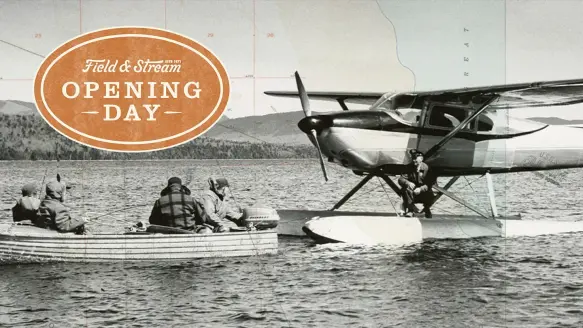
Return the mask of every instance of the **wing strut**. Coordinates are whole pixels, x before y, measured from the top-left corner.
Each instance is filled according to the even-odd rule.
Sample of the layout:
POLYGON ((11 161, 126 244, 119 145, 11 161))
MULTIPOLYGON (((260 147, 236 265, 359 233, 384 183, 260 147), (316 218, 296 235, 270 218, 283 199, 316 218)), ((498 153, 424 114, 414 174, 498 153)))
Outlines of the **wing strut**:
POLYGON ((471 115, 464 120, 436 144, 426 152, 425 156, 424 156, 426 160, 432 157, 438 153, 444 145, 450 141, 454 136, 470 122, 483 112, 490 104, 500 97, 500 95, 495 95, 491 96, 491 98, 484 102, 482 106, 471 115))
POLYGON ((349 110, 345 103, 345 99, 339 98, 337 98, 337 101, 344 111, 348 111, 349 110))
MULTIPOLYGON (((443 188, 445 190, 449 190, 449 188, 461 177, 459 176, 455 176, 451 178, 443 188)), ((437 195, 434 198, 428 205, 429 206, 433 206, 443 195, 444 194, 438 191, 437 195)))

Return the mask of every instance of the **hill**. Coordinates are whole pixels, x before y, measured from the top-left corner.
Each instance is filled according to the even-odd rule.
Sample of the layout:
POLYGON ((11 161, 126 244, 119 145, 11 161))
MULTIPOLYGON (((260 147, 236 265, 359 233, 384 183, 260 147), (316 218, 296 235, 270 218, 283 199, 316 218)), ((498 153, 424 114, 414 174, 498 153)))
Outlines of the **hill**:
MULTIPOLYGON (((238 118, 230 118, 223 116, 218 123, 201 137, 189 143, 169 150, 140 154, 121 154, 90 149, 72 142, 49 127, 40 116, 33 103, 13 100, 0 101, 0 132, 3 137, 0 141, 0 159, 54 159, 55 139, 61 146, 61 158, 82 159, 151 158, 155 159, 170 158, 316 158, 316 153, 308 138, 297 128, 297 122, 304 116, 303 112, 288 112, 238 118)), ((529 119, 548 124, 561 125, 583 124, 583 120, 566 120, 555 117, 533 117, 529 119)))
POLYGON ((315 158, 316 152, 313 147, 306 145, 290 145, 261 142, 234 141, 215 139, 207 137, 200 137, 185 144, 169 149, 143 153, 123 153, 103 151, 87 147, 72 141, 55 131, 38 115, 32 115, 28 112, 9 115, 5 112, 12 113, 15 107, 11 106, 9 111, 0 113, 0 160, 32 160, 69 159, 73 160, 126 159, 251 159, 274 158, 315 158))
POLYGON ((555 117, 531 117, 529 119, 543 123, 553 125, 578 125, 583 124, 583 120, 567 120, 555 117))
POLYGON ((297 124, 300 119, 304 117, 303 112, 285 112, 283 113, 277 113, 260 116, 254 116, 231 119, 221 121, 205 134, 206 137, 227 140, 256 142, 260 140, 271 143, 280 143, 294 145, 311 145, 308 138, 298 129, 297 124))
MULTIPOLYGON (((286 112, 284 113, 277 113, 260 116, 254 116, 231 119, 221 121, 205 134, 205 136, 217 139, 227 140, 248 141, 255 141, 260 140, 275 143, 283 143, 293 145, 311 145, 307 136, 300 131, 297 126, 298 121, 304 117, 303 112, 286 112)), ((547 124, 558 125, 570 125, 583 124, 583 120, 566 120, 555 117, 531 117, 532 120, 547 124)), ((314 114, 319 114, 315 111, 314 114)))
POLYGON ((11 115, 39 115, 35 105, 33 103, 23 102, 24 101, 8 100, 6 101, 0 100, 0 114, 11 115))

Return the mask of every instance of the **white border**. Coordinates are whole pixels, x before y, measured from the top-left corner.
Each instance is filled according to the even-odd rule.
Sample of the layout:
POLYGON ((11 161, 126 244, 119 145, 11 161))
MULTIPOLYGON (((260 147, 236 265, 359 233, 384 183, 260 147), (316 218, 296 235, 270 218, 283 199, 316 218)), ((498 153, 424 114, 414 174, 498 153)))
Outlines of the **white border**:
MULTIPOLYGON (((40 83, 40 91, 43 104, 54 119, 71 131, 87 138, 107 143, 126 145, 137 145, 157 143, 170 140, 184 135, 191 132, 210 119, 218 109, 218 106, 223 98, 224 87, 223 82, 217 69, 207 58, 194 49, 177 41, 158 36, 139 34, 120 34, 118 35, 103 37, 91 40, 78 45, 68 50, 52 61, 43 76, 40 83), (52 66, 63 56, 73 50, 83 45, 104 39, 120 37, 127 37, 130 36, 152 38, 171 42, 194 52, 207 61, 219 78, 220 86, 220 96, 217 104, 211 113, 204 120, 194 127, 188 130, 172 136, 152 141, 138 142, 124 142, 108 140, 95 137, 79 132, 65 124, 57 117, 54 114, 46 103, 43 91, 45 78, 52 66)), ((182 142, 167 146, 144 150, 123 150, 104 148, 82 142, 71 137, 62 132, 54 126, 47 119, 39 108, 39 113, 51 127, 62 135, 73 141, 91 148, 115 152, 131 153, 148 152, 157 151, 172 148, 189 142, 204 134, 217 123, 222 115, 212 124, 206 129, 200 133, 182 142)), ((221 65, 228 79, 228 73, 225 66, 219 58, 209 49, 205 47, 200 43, 182 34, 159 28, 143 26, 115 26, 91 31, 75 37, 61 44, 46 57, 48 58, 53 53, 67 43, 87 35, 102 31, 112 30, 116 30, 124 28, 133 29, 149 29, 177 35, 196 43, 210 53, 221 65)), ((43 66, 46 61, 46 58, 39 66, 35 78, 35 87, 39 71, 43 66)), ((38 108, 38 104, 35 93, 35 89, 33 86, 33 97, 38 108)), ((227 102, 230 95, 230 88, 227 97, 227 102)))

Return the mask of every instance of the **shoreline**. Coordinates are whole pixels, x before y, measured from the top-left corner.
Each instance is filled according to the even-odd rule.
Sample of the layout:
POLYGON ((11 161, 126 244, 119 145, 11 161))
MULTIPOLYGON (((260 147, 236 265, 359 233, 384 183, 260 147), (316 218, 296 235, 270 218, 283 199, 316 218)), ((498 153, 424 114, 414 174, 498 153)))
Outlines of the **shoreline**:
MULTIPOLYGON (((63 160, 65 159, 58 160, 58 162, 116 162, 120 161, 129 162, 143 162, 145 161, 150 162, 173 161, 279 161, 283 160, 294 161, 313 161, 318 159, 306 158, 251 158, 229 159, 223 159, 219 158, 217 159, 115 159, 117 160, 110 159, 88 160, 63 160)), ((51 160, 0 160, 0 162, 41 162, 39 163, 48 162, 57 162, 54 158, 51 160)))

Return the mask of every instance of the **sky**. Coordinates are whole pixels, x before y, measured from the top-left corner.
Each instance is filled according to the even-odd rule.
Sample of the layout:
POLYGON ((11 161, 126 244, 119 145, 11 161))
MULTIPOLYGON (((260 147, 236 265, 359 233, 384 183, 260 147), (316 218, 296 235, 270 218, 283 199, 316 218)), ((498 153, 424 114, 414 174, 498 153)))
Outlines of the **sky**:
MULTIPOLYGON (((583 10, 583 2, 558 0, 549 1, 487 0, 460 1, 456 0, 378 0, 220 0, 123 0, 117 1, 87 0, 46 0, 34 1, 0 0, 0 99, 33 100, 32 80, 43 57, 64 42, 82 33, 106 27, 132 25, 165 28, 193 38, 212 50, 223 62, 231 79, 232 91, 226 115, 234 117, 300 110, 299 100, 269 97, 262 93, 267 90, 295 90, 295 82, 291 76, 296 69, 300 72, 307 90, 377 92, 442 89, 446 88, 583 77, 583 66, 578 63, 583 54, 583 21, 578 17, 583 10)), ((583 114, 575 105, 560 109, 533 109, 517 112, 517 116, 557 116, 568 119, 583 119, 583 114)), ((337 103, 313 102, 314 110, 339 110, 337 103)))

